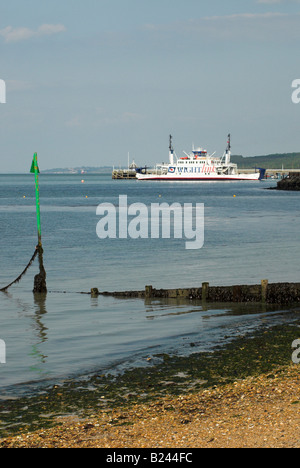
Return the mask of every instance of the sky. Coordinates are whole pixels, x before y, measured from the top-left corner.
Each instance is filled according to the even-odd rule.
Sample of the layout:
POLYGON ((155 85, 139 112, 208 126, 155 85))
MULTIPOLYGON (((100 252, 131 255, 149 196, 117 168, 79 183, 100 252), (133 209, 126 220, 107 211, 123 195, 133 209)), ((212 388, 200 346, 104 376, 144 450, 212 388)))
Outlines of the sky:
POLYGON ((6 103, 0 103, 0 172, 29 172, 34 151, 38 153, 40 169, 67 167, 127 165, 128 155, 140 165, 159 163, 168 159, 169 134, 172 134, 175 151, 178 156, 191 150, 193 143, 221 156, 226 147, 228 133, 232 134, 232 153, 246 156, 300 151, 300 105, 292 102, 292 82, 300 77, 300 0, 58 0, 13 0, 2 2, 0 6, 0 79, 6 83, 6 103))

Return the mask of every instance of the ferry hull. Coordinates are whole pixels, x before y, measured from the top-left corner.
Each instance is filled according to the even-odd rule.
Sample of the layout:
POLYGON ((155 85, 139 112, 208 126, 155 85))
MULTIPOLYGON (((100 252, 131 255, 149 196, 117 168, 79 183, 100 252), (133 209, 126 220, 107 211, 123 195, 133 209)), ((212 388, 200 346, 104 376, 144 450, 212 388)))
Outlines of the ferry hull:
POLYGON ((260 173, 247 174, 227 175, 220 175, 202 176, 198 175, 192 176, 167 174, 163 175, 149 174, 141 174, 137 173, 135 177, 139 180, 146 180, 175 181, 197 181, 201 182, 208 181, 256 181, 260 180, 260 173))

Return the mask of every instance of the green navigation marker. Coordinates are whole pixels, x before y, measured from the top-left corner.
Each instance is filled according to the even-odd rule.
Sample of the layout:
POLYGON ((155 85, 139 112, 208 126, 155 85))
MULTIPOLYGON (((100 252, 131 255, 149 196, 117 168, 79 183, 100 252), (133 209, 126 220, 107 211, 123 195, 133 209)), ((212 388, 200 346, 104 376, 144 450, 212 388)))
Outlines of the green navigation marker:
POLYGON ((39 261, 40 273, 35 276, 34 283, 34 288, 33 293, 47 293, 46 280, 46 272, 43 263, 43 252, 41 236, 41 223, 40 208, 39 185, 39 179, 38 174, 40 173, 37 160, 37 153, 34 153, 32 164, 30 172, 35 174, 35 179, 36 204, 37 221, 38 235, 38 243, 37 250, 38 248, 39 261))
POLYGON ((36 209, 37 217, 38 237, 38 245, 41 246, 41 226, 40 207, 39 186, 39 179, 38 174, 40 173, 37 160, 37 153, 34 153, 32 164, 30 172, 35 174, 35 181, 36 201, 36 209))

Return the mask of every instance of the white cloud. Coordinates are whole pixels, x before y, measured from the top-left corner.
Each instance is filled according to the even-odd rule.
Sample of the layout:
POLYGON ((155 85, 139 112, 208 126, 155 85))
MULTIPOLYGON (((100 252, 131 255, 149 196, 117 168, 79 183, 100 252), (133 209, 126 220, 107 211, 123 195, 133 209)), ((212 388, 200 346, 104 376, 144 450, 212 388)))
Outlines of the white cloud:
POLYGON ((2 36, 6 43, 17 42, 27 40, 34 37, 39 37, 51 35, 66 31, 65 25, 59 24, 55 25, 51 24, 43 24, 36 30, 30 29, 25 27, 15 28, 11 27, 13 26, 8 26, 0 31, 0 36, 2 36))
POLYGON ((160 25, 147 24, 144 28, 147 33, 153 37, 158 38, 162 42, 170 34, 187 38, 199 39, 203 42, 207 40, 232 40, 247 39, 258 42, 275 41, 298 40, 300 36, 300 13, 293 14, 276 12, 267 12, 265 13, 246 13, 218 16, 209 16, 170 24, 160 25))
POLYGON ((282 0, 257 0, 257 3, 264 4, 278 4, 282 3, 282 0))
POLYGON ((209 27, 215 25, 213 24, 219 22, 225 25, 229 24, 245 22, 252 23, 262 20, 268 21, 275 19, 279 20, 290 16, 286 13, 268 12, 266 13, 245 13, 228 15, 218 16, 211 16, 194 19, 187 21, 179 22, 176 24, 162 25, 146 24, 144 27, 145 30, 150 32, 163 31, 168 31, 169 30, 179 32, 189 32, 196 29, 203 32, 207 32, 209 27))
MULTIPOLYGON (((205 17, 202 19, 208 21, 219 20, 225 21, 230 20, 256 20, 265 19, 280 18, 288 16, 288 14, 282 13, 270 12, 268 13, 246 13, 229 15, 221 16, 215 16, 205 17)), ((270 0, 273 1, 275 0, 270 0)))
MULTIPOLYGON (((265 13, 242 13, 229 15, 215 16, 209 16, 182 22, 178 22, 177 25, 183 25, 188 24, 188 25, 198 23, 202 21, 206 21, 206 22, 218 20, 220 21, 237 20, 244 19, 249 20, 266 19, 278 17, 287 16, 288 15, 284 13, 270 12, 265 13)), ((167 25, 157 24, 159 25, 151 24, 145 24, 144 29, 148 31, 154 31, 167 28, 167 25)), ((174 30, 174 22, 168 26, 174 30)), ((275 0, 268 0, 273 1, 275 0)))

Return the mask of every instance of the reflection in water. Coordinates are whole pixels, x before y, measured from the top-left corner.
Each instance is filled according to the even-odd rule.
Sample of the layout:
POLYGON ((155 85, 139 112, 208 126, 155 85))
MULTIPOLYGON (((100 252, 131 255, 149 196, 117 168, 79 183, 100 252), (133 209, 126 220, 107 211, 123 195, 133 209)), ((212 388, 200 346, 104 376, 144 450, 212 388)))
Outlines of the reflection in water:
POLYGON ((30 355, 35 358, 37 363, 35 366, 31 366, 31 369, 37 371, 42 374, 43 370, 38 368, 38 364, 44 364, 48 357, 41 353, 39 349, 39 345, 47 341, 47 328, 44 324, 42 318, 47 313, 46 306, 46 300, 47 294, 34 294, 34 307, 35 313, 34 318, 36 335, 38 339, 38 341, 32 345, 32 351, 30 355))
MULTIPOLYGON (((28 349, 23 353, 17 355, 16 364, 21 366, 24 373, 30 371, 36 374, 40 377, 50 375, 45 366, 48 360, 48 356, 42 353, 40 349, 43 343, 48 342, 48 329, 45 325, 46 315, 47 314, 46 301, 47 296, 44 294, 35 294, 27 296, 27 300, 16 296, 15 292, 6 292, 1 293, 1 299, 8 302, 4 310, 9 310, 13 317, 13 311, 17 310, 17 323, 14 323, 14 320, 8 322, 9 337, 7 342, 15 343, 17 339, 19 341, 25 340, 28 344, 28 349), (30 322, 30 326, 27 325, 27 318, 30 322)), ((13 366, 13 357, 10 353, 9 367, 7 365, 8 373, 11 372, 11 366, 13 366)), ((18 372, 13 374, 18 379, 18 372)), ((2 375, 3 381, 5 376, 2 375)))
POLYGON ((202 320, 210 320, 211 318, 224 317, 224 315, 231 316, 241 316, 261 314, 273 312, 278 312, 278 310, 282 310, 282 308, 276 305, 261 303, 209 303, 199 300, 189 300, 185 298, 146 298, 144 302, 147 315, 147 319, 152 320, 159 317, 177 315, 183 315, 187 314, 208 312, 208 315, 202 315, 202 320))

